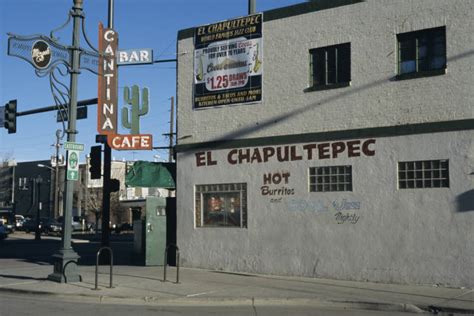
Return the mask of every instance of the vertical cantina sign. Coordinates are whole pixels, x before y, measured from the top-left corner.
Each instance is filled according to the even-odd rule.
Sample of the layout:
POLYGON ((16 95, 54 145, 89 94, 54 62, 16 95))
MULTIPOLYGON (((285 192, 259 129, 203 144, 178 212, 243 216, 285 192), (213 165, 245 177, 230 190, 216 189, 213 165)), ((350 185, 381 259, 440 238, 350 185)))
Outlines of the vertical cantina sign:
POLYGON ((117 134, 117 88, 118 86, 116 54, 118 46, 118 34, 112 29, 104 28, 101 22, 99 25, 99 53, 100 51, 99 62, 98 91, 98 134, 111 135, 117 134))
MULTIPOLYGON (((118 74, 117 63, 118 41, 118 36, 117 32, 109 28, 104 28, 102 24, 99 24, 99 50, 100 54, 99 58, 98 95, 98 134, 107 135, 107 142, 111 148, 119 150, 152 150, 152 134, 147 134, 122 135, 117 133, 118 109, 118 74)), ((137 101, 135 106, 138 107, 138 99, 137 101)), ((135 116, 142 115, 137 113, 135 116)), ((148 104, 148 97, 146 103, 148 104)))

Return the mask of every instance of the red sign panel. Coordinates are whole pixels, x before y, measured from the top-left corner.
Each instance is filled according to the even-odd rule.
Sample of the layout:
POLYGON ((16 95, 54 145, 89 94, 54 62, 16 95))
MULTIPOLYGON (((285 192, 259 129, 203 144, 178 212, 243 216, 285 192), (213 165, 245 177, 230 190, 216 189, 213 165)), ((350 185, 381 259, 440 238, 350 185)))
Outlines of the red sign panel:
POLYGON ((118 33, 112 29, 104 28, 101 22, 99 25, 99 50, 100 54, 99 58, 98 81, 98 124, 97 128, 99 134, 104 134, 108 135, 117 133, 117 119, 118 108, 117 99, 118 81, 117 60, 116 55, 118 47, 118 33))
POLYGON ((111 148, 118 150, 152 150, 152 134, 135 134, 125 135, 117 134, 115 135, 109 135, 107 138, 108 143, 111 148))

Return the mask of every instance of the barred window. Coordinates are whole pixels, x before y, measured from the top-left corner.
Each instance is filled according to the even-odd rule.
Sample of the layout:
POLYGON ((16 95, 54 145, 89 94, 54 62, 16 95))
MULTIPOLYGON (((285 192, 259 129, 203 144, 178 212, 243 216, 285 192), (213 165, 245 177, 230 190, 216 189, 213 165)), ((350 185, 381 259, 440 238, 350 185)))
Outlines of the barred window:
POLYGON ((329 166, 327 167, 313 167, 309 168, 309 192, 321 192, 344 191, 352 191, 352 166, 329 166))
POLYGON ((196 227, 238 227, 243 228, 247 227, 247 183, 229 183, 227 184, 196 185, 195 192, 195 197, 196 227))
POLYGON ((435 188, 449 187, 449 160, 426 160, 424 161, 407 161, 398 163, 398 181, 399 189, 435 188))

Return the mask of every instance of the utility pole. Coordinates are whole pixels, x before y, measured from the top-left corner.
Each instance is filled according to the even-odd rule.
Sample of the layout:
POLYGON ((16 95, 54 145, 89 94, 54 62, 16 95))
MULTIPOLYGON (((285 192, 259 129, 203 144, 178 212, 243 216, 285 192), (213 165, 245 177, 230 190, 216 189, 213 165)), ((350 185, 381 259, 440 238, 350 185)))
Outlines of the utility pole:
POLYGON ((33 185, 33 195, 37 210, 36 221, 35 240, 41 240, 41 234, 40 219, 42 206, 41 201, 41 195, 40 188, 42 181, 42 179, 39 175, 38 177, 33 179, 32 181, 33 185))
POLYGON ((169 143, 169 153, 168 162, 172 162, 173 158, 173 146, 174 126, 174 98, 172 95, 171 100, 170 119, 170 124, 169 143))
MULTIPOLYGON (((57 254, 53 255, 54 267, 54 272, 48 276, 48 279, 57 282, 78 282, 82 280, 77 268, 77 261, 79 257, 76 252, 72 249, 71 243, 72 227, 72 216, 74 181, 68 180, 65 174, 65 194, 63 224, 63 231, 60 250, 57 254)), ((71 13, 73 20, 73 28, 72 45, 70 49, 72 53, 70 77, 70 104, 68 110, 68 119, 67 142, 75 142, 77 132, 76 127, 78 83, 80 53, 81 51, 80 42, 81 19, 83 16, 83 0, 73 0, 73 7, 71 13)), ((69 152, 66 159, 66 163, 69 159, 69 152)))
POLYGON ((248 0, 248 14, 251 15, 256 13, 256 0, 248 0))

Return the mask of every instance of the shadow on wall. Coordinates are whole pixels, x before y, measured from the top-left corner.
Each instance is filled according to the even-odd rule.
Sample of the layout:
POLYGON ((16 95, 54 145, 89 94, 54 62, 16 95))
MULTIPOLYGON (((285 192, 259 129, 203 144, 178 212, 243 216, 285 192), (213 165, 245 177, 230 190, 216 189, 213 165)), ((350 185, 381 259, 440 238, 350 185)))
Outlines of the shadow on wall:
POLYGON ((474 211, 474 189, 465 192, 459 195, 456 199, 456 211, 459 212, 465 212, 474 211))
MULTIPOLYGON (((260 130, 264 130, 276 124, 282 123, 293 117, 307 115, 307 113, 312 113, 323 106, 331 103, 339 99, 351 97, 351 95, 363 93, 390 81, 395 81, 395 74, 391 74, 390 76, 356 87, 351 86, 340 93, 326 97, 297 109, 291 108, 288 112, 279 114, 261 121, 251 122, 246 126, 244 126, 236 130, 228 132, 208 141, 207 142, 210 147, 217 147, 229 140, 242 139, 253 132, 260 130)), ((447 56, 448 63, 461 59, 467 58, 474 55, 474 50, 470 50, 460 54, 452 56, 447 56)), ((192 151, 184 152, 184 155, 192 155, 192 151)), ((178 138, 178 142, 184 138, 190 137, 189 135, 178 138)), ((197 143, 196 148, 201 148, 201 145, 197 143)))

